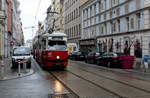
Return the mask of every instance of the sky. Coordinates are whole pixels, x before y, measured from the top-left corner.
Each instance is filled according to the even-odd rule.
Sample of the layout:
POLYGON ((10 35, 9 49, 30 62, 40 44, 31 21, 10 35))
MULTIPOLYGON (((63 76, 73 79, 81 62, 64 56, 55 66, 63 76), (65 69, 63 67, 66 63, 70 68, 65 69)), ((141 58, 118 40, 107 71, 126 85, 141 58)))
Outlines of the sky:
POLYGON ((35 34, 37 29, 38 21, 44 21, 45 17, 46 17, 46 13, 47 9, 50 5, 51 4, 51 0, 18 0, 20 3, 20 7, 19 7, 21 11, 21 20, 23 25, 22 29, 23 28, 24 35, 25 39, 25 41, 29 39, 32 39, 33 38, 35 34), (35 29, 31 29, 32 25, 33 26, 37 27, 35 29))

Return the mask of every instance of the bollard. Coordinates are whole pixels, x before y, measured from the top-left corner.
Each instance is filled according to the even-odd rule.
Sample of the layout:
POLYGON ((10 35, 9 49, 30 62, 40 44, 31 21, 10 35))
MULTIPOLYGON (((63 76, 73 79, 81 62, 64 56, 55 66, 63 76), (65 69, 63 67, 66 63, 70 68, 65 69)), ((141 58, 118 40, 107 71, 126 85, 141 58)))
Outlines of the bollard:
POLYGON ((4 70, 5 70, 4 66, 4 62, 5 61, 1 60, 1 78, 4 79, 4 70))
POLYGON ((21 61, 19 59, 18 61, 18 74, 20 77, 21 73, 21 64, 20 66, 21 61))
POLYGON ((24 60, 23 65, 24 73, 27 73, 27 67, 26 60, 24 60))

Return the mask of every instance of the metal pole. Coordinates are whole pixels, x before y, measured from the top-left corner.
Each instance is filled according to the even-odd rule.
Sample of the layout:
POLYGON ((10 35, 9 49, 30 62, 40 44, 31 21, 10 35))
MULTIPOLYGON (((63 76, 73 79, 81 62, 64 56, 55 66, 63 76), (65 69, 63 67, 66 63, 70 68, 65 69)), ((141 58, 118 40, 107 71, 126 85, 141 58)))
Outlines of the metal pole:
POLYGON ((25 73, 27 73, 26 62, 25 60, 23 64, 24 72, 25 73))
POLYGON ((18 74, 20 77, 21 73, 21 64, 20 66, 21 61, 18 61, 18 74))
POLYGON ((4 68, 4 62, 5 61, 1 60, 1 77, 3 80, 4 76, 4 71, 5 73, 4 68))

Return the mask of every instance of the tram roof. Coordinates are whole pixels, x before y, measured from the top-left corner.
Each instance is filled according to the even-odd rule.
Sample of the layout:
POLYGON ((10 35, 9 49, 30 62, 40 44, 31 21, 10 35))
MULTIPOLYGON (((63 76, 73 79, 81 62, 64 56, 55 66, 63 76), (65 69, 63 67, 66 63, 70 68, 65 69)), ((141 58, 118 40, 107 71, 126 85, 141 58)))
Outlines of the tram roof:
POLYGON ((67 35, 63 32, 58 31, 54 31, 52 34, 46 33, 43 35, 41 36, 44 37, 51 37, 58 36, 67 37, 67 35))

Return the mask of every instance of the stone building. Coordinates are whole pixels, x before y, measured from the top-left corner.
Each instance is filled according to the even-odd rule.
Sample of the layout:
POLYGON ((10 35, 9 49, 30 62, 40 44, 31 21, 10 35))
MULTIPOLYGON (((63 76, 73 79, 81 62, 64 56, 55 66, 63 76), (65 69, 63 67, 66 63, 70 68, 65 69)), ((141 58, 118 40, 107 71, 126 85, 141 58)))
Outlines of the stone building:
POLYGON ((80 0, 64 0, 64 12, 65 24, 64 29, 65 27, 65 31, 68 36, 68 44, 72 45, 74 49, 73 49, 74 51, 79 49, 79 43, 81 31, 80 27, 81 29, 80 18, 80 9, 79 11, 80 4, 80 0))
POLYGON ((12 19, 13 25, 12 26, 13 36, 13 40, 15 45, 21 45, 24 43, 21 41, 25 41, 22 39, 24 38, 23 33, 21 20, 20 16, 21 12, 19 8, 20 4, 18 0, 13 0, 13 15, 12 19))
POLYGON ((64 9, 63 11, 64 7, 64 0, 52 0, 52 4, 50 6, 48 10, 49 10, 48 14, 52 15, 50 17, 52 21, 53 19, 53 23, 51 24, 52 26, 50 27, 54 27, 55 30, 58 30, 64 32, 64 9))
POLYGON ((0 57, 3 56, 4 56, 4 51, 3 53, 4 49, 4 31, 5 23, 4 25, 5 17, 4 12, 2 7, 3 3, 2 0, 0 0, 0 57))
POLYGON ((94 40, 91 44, 95 43, 92 49, 97 49, 97 51, 105 51, 123 52, 127 54, 134 55, 139 58, 146 54, 150 54, 150 1, 148 0, 90 0, 87 2, 82 7, 82 11, 81 9, 82 17, 82 32, 81 39, 87 40, 86 44, 87 42, 88 44, 88 40, 94 39, 94 40))

